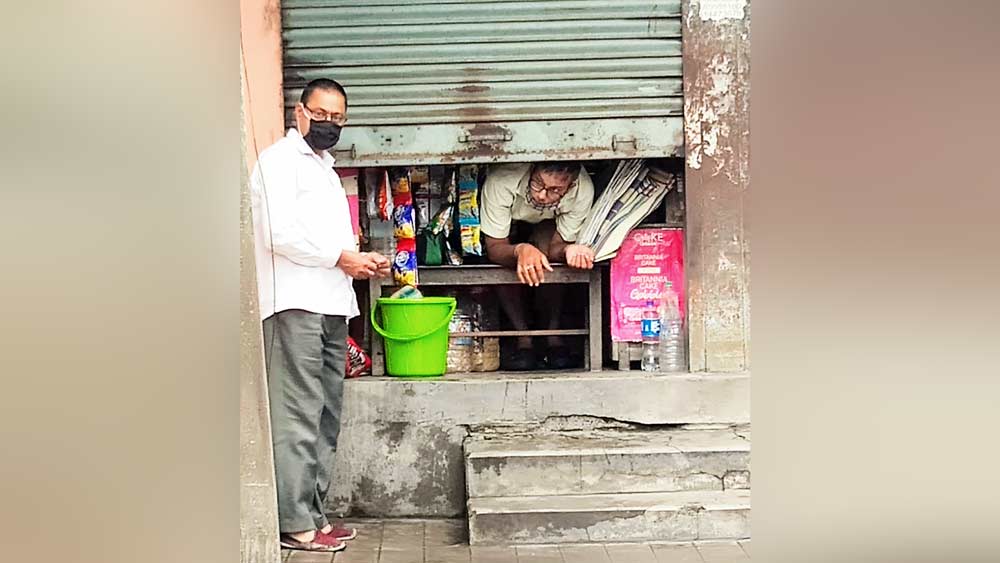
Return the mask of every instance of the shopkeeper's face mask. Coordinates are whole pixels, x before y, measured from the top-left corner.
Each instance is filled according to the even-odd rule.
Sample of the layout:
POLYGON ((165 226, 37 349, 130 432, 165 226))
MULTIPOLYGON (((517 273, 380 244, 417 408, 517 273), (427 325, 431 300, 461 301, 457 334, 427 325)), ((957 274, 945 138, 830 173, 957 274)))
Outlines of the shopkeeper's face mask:
POLYGON ((302 104, 304 115, 310 120, 308 132, 304 137, 309 146, 316 150, 327 150, 335 145, 339 140, 343 124, 347 119, 342 116, 327 114, 321 110, 311 110, 302 104))

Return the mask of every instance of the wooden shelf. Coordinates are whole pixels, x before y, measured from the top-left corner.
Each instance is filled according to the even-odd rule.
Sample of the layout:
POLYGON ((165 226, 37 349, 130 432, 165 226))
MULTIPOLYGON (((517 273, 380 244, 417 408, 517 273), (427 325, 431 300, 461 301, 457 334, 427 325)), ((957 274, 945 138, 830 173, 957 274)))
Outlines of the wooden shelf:
MULTIPOLYGON (((521 283, 515 270, 491 264, 481 265, 445 266, 421 266, 418 270, 418 286, 452 286, 469 285, 474 286, 487 285, 510 284, 516 285, 521 283)), ((553 264, 554 272, 545 272, 545 283, 576 283, 580 284, 589 283, 591 279, 591 271, 574 269, 560 264, 553 264)), ((375 282, 382 286, 390 286, 394 285, 392 278, 386 278, 375 282)))
POLYGON ((454 332, 448 334, 452 337, 471 338, 499 337, 520 336, 566 336, 589 335, 589 329, 552 329, 550 330, 531 330, 519 331, 515 330, 505 331, 489 331, 467 332, 454 332))

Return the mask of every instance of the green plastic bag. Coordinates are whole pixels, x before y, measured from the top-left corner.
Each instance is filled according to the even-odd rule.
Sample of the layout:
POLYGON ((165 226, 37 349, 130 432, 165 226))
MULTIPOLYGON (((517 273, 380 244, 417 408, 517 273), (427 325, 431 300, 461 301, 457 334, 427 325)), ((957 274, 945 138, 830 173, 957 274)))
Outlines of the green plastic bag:
POLYGON ((417 245, 418 264, 428 266, 439 266, 443 264, 445 236, 444 232, 433 233, 430 229, 426 229, 418 236, 417 245))

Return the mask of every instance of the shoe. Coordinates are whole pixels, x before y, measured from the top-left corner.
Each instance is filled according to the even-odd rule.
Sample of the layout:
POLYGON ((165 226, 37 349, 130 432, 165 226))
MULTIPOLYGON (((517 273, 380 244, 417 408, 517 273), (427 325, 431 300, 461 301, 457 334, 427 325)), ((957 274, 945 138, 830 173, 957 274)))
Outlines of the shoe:
POLYGON ((532 349, 523 349, 517 348, 511 353, 502 357, 501 362, 501 369, 508 371, 527 371, 536 369, 538 364, 536 356, 532 349))
POLYGON ((576 358, 572 357, 568 347, 564 346, 553 346, 548 349, 546 357, 547 366, 551 369, 558 370, 569 369, 575 367, 577 363, 576 358))
POLYGON ((304 542, 296 539, 289 534, 280 534, 280 547, 286 549, 302 551, 320 552, 324 552, 328 553, 341 551, 347 548, 346 543, 324 534, 317 532, 313 540, 304 542))
POLYGON ((346 541, 355 539, 358 536, 356 528, 347 528, 334 526, 330 532, 326 533, 319 531, 316 533, 327 536, 339 541, 346 541))

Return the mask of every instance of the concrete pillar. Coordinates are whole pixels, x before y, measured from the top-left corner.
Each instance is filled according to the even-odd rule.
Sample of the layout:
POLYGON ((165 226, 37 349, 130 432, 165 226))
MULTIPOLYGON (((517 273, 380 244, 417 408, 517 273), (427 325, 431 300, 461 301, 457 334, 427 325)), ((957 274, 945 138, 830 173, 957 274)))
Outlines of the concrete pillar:
POLYGON ((261 322, 259 314, 251 209, 248 184, 249 156, 253 152, 248 147, 246 122, 247 106, 245 70, 241 60, 241 144, 244 156, 244 164, 241 168, 240 203, 240 324, 240 501, 241 563, 278 563, 280 557, 274 465, 269 420, 268 401, 264 365, 261 322))
POLYGON ((749 255, 745 217, 749 180, 749 33, 750 5, 746 0, 683 0, 683 68, 686 171, 685 178, 687 225, 686 265, 689 291, 689 343, 691 371, 740 372, 749 370, 749 255))
POLYGON ((279 0, 241 0, 241 137, 245 165, 241 173, 241 191, 240 270, 241 276, 240 415, 241 561, 245 563, 277 563, 280 558, 276 496, 262 340, 255 269, 251 211, 248 186, 248 177, 260 151, 277 141, 284 133, 282 81, 281 21, 279 0))

